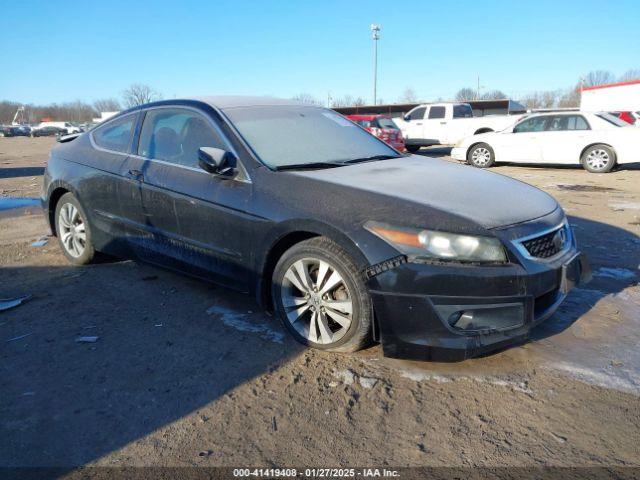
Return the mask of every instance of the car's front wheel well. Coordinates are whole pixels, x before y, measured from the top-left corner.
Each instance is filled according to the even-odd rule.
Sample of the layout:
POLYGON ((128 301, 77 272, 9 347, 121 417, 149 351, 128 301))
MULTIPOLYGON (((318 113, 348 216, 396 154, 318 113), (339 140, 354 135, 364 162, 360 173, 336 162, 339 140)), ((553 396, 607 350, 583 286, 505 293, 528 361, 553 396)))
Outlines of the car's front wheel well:
POLYGON ((478 135, 479 134, 493 132, 494 130, 490 128, 486 127, 478 129, 474 133, 474 135, 478 135))
POLYGON ((49 225, 54 236, 56 235, 55 221, 55 217, 56 207, 59 200, 62 196, 70 191, 62 187, 58 187, 52 192, 49 198, 48 207, 48 217, 49 225))

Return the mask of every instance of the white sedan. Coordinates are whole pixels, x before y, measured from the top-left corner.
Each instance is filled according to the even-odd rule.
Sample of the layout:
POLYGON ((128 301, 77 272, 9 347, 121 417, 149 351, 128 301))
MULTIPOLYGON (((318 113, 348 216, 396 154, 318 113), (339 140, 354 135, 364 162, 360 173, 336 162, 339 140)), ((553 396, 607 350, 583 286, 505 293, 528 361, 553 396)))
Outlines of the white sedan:
POLYGON ((521 163, 568 164, 581 164, 588 172, 601 173, 608 172, 617 164, 640 162, 640 130, 607 113, 563 112, 532 114, 503 131, 480 134, 465 138, 452 149, 451 155, 455 160, 465 161, 474 167, 485 168, 490 167, 497 161, 521 163))

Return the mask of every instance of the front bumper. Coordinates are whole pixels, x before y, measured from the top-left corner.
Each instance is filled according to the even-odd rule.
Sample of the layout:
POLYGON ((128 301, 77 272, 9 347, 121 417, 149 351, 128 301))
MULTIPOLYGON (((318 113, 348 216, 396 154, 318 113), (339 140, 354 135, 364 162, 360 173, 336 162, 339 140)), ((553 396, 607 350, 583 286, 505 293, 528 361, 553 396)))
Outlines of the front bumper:
POLYGON ((532 328, 550 317, 562 302, 571 288, 589 280, 591 273, 586 257, 573 247, 553 262, 530 265, 525 262, 494 266, 429 264, 425 263, 405 263, 370 278, 369 283, 379 328, 379 337, 386 357, 442 361, 459 361, 528 340, 532 328), (462 329, 467 318, 473 318, 471 329, 462 329))
POLYGON ((466 161, 466 149, 462 147, 453 147, 451 151, 451 158, 455 160, 462 161, 466 161))

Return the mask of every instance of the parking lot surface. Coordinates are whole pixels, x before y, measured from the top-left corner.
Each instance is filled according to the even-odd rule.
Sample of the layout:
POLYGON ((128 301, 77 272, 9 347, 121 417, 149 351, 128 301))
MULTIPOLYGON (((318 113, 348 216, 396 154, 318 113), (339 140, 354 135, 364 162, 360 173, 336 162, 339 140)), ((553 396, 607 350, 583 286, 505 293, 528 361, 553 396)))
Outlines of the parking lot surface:
MULTIPOLYGON (((569 216, 581 249, 588 254, 594 273, 593 282, 573 291, 558 312, 535 331, 532 341, 484 357, 453 364, 411 362, 383 358, 379 346, 349 356, 305 350, 287 335, 278 322, 260 309, 251 298, 143 264, 113 259, 86 267, 70 267, 54 239, 34 244, 48 232, 38 206, 10 207, 9 198, 37 198, 48 153, 54 142, 51 138, 1 138, 0 143, 0 299, 31 296, 19 306, 0 312, 0 438, 0 466, 152 465, 173 466, 213 465, 308 466, 439 466, 640 465, 640 168, 633 166, 601 176, 576 168, 497 167, 492 170, 537 186, 557 198, 569 216), (97 337, 94 342, 78 341, 83 337, 97 337)), ((447 148, 422 149, 425 162, 449 161, 447 148)))

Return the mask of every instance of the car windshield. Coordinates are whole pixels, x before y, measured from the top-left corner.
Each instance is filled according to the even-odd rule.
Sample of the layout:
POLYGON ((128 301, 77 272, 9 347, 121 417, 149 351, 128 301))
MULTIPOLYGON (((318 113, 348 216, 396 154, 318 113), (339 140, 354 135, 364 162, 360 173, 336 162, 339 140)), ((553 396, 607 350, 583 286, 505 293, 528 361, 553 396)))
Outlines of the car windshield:
POLYGON ((381 129, 382 128, 389 129, 398 130, 398 128, 394 122, 389 118, 382 117, 377 119, 377 122, 381 129))
POLYGON ((262 162, 271 168, 277 169, 288 166, 314 164, 320 166, 326 164, 338 164, 349 161, 363 159, 398 157, 402 155, 336 112, 323 108, 307 106, 254 106, 225 109, 225 113, 262 162))
POLYGON ((629 123, 623 120, 622 120, 615 116, 610 114, 610 113, 603 112, 598 114, 597 115, 597 116, 610 123, 619 127, 625 127, 629 126, 629 123))

